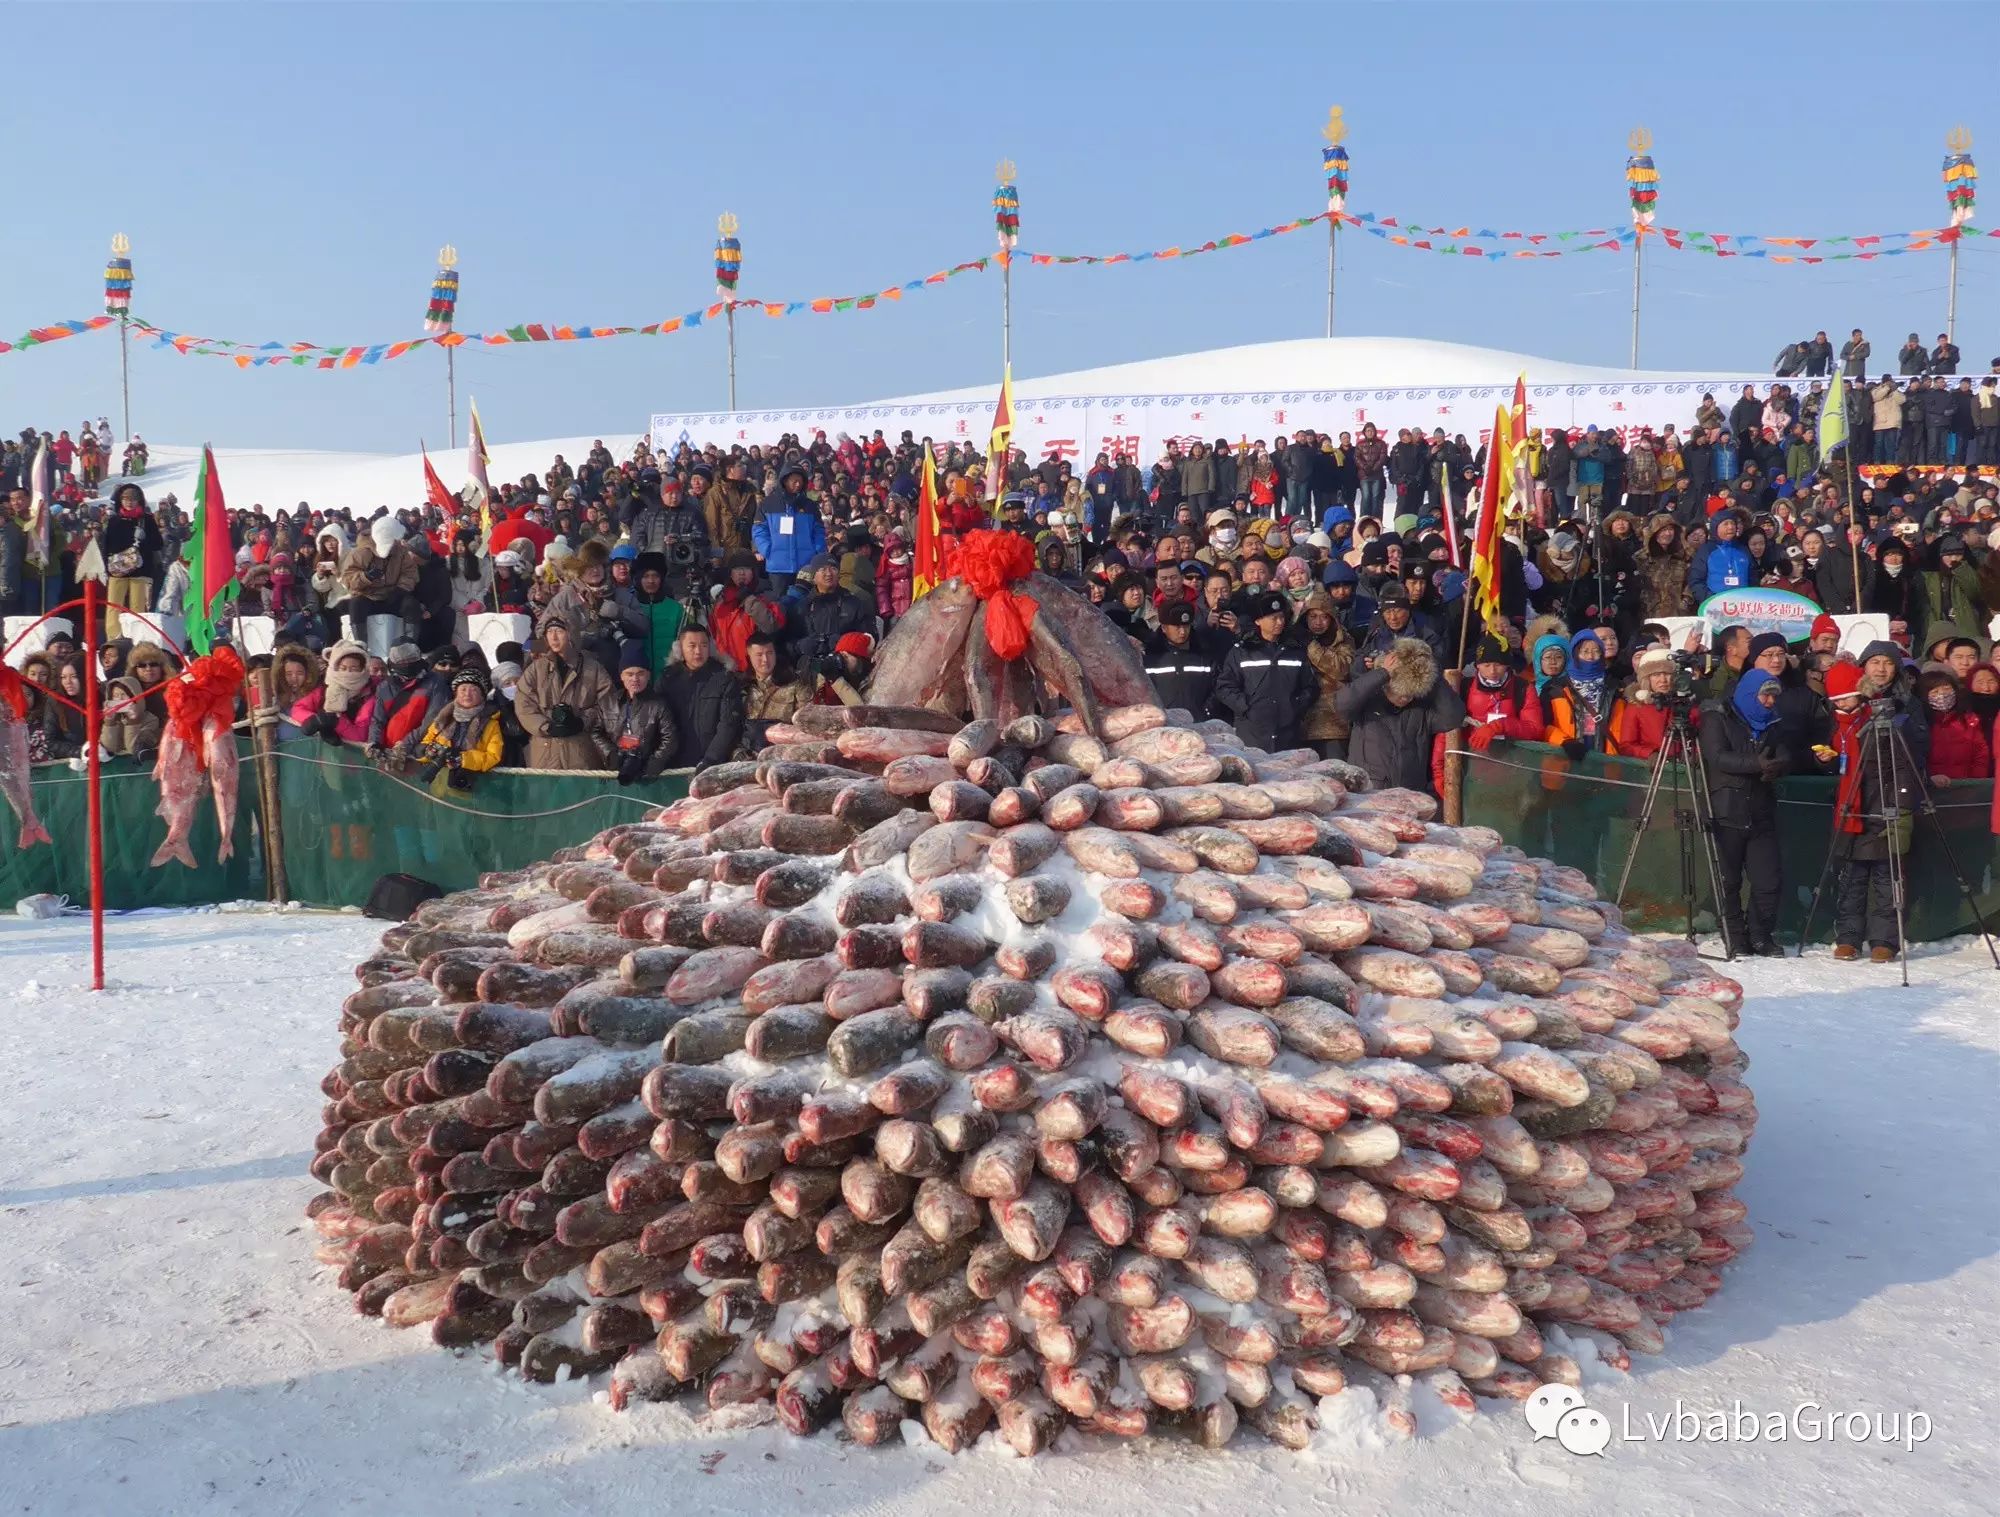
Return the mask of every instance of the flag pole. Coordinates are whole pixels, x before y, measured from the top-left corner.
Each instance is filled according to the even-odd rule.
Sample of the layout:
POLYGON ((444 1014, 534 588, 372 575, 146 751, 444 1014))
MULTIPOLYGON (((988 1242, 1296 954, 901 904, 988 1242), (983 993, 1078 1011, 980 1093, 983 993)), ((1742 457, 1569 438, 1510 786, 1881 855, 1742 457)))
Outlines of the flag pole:
POLYGON ((1321 130, 1327 145, 1322 151, 1323 167, 1327 177, 1328 199, 1328 266, 1325 334, 1331 339, 1335 328, 1335 289, 1339 219, 1344 206, 1348 183, 1349 156, 1343 145, 1346 132, 1342 106, 1330 107, 1328 122, 1321 130))
POLYGON ((1860 614, 1862 603, 1859 557, 1859 535, 1852 529, 1859 525, 1858 497, 1855 485, 1852 452, 1852 437, 1842 444, 1846 477, 1849 524, 1848 540, 1853 588, 1853 613, 1860 614))
MULTIPOLYGON (((129 444, 131 433, 129 377, 129 333, 130 267, 129 263, 130 241, 124 233, 114 234, 111 245, 114 258, 114 267, 122 266, 127 278, 127 285, 118 309, 120 338, 122 423, 121 437, 129 444)), ((108 475, 112 469, 108 458, 104 467, 108 475)))
POLYGON ((1011 372, 1011 287, 1012 251, 1018 242, 1018 192, 1015 184, 1016 166, 1011 159, 1002 159, 996 166, 996 176, 999 182, 994 197, 998 255, 1002 276, 1002 344, 1003 372, 1011 372))
POLYGON ((1948 341, 1956 343, 1956 317, 1961 229, 1973 217, 1976 192, 1976 168, 1970 156, 1972 136, 1968 127, 1959 124, 1947 134, 1948 155, 1943 163, 1948 204, 1951 209, 1950 223, 1953 233, 1950 243, 1947 294, 1946 336, 1948 341))
MULTIPOLYGON (((459 288, 459 277, 456 271, 458 259, 454 245, 445 244, 438 254, 438 271, 435 277, 426 316, 426 331, 445 339, 450 338, 459 288)), ((455 343, 446 339, 443 343, 446 352, 449 446, 456 448, 455 343)))
POLYGON ((1658 178, 1657 169, 1649 153, 1652 139, 1649 131, 1641 125, 1629 134, 1626 176, 1634 226, 1632 311, 1630 367, 1637 370, 1640 362, 1640 345, 1643 249, 1654 220, 1658 178))
POLYGON ((446 346, 447 362, 448 419, 450 446, 455 449, 456 443, 455 370, 455 346, 446 346))
POLYGON ((91 577, 83 585, 85 654, 89 664, 85 675, 87 768, 87 830, 88 868, 92 922, 92 990, 104 990, 104 897, 101 788, 102 701, 99 674, 101 666, 103 584, 91 577))
POLYGON ((734 291, 740 277, 741 254, 740 243, 736 236, 739 224, 733 213, 725 211, 717 220, 719 237, 715 252, 715 269, 718 295, 724 303, 727 344, 728 408, 733 415, 737 408, 735 310, 734 291))

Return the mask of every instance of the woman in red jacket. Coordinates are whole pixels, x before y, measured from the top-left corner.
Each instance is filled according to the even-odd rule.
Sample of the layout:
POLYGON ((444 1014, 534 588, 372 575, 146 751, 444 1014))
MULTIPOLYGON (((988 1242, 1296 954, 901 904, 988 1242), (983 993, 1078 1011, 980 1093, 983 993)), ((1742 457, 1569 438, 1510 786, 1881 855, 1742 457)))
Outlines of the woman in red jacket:
POLYGON ((1664 647, 1653 648, 1640 655, 1635 665, 1635 680, 1613 703, 1605 752, 1629 758, 1650 759, 1658 754, 1668 733, 1669 715, 1666 699, 1672 687, 1675 669, 1672 653, 1664 647))
POLYGON ((1922 675, 1917 688, 1928 709, 1930 739, 1928 767, 1932 784, 1946 784, 1955 780, 1981 780, 1993 778, 1994 766, 1991 743, 1978 716, 1965 704, 1956 676, 1940 668, 1922 675))
MULTIPOLYGON (((1532 683, 1514 671, 1506 643, 1490 633, 1480 638, 1473 655, 1473 678, 1465 684, 1463 693, 1467 711, 1466 746, 1475 753, 1486 753, 1500 740, 1540 742, 1546 729, 1543 709, 1532 683)), ((1435 740, 1432 759, 1432 781, 1441 795, 1444 787, 1445 740, 1442 734, 1435 740)))

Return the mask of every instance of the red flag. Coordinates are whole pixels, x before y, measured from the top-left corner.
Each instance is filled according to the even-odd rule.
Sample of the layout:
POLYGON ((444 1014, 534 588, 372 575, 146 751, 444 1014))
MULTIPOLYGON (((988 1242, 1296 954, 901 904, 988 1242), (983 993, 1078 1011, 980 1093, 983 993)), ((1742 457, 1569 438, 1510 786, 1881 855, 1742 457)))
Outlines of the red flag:
POLYGON ((934 457, 930 447, 925 445, 920 492, 917 507, 916 537, 913 558, 913 598, 920 598, 941 583, 945 576, 944 572, 934 457))
POLYGON ((427 500, 439 509, 448 523, 454 519, 461 503, 445 487, 428 458, 427 447, 423 447, 423 463, 427 500))
POLYGON ((185 633, 190 647, 200 656, 209 653, 223 609, 237 598, 241 588, 237 578, 226 505, 211 449, 205 444, 197 480, 191 533, 181 553, 189 568, 191 583, 185 610, 185 633))

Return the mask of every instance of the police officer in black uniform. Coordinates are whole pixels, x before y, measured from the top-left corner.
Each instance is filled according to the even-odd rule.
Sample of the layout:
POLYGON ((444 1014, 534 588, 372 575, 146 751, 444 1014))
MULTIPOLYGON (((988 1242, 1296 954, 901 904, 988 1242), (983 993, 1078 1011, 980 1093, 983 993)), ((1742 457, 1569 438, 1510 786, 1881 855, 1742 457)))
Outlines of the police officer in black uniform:
POLYGON ((1149 636, 1144 649, 1144 665, 1162 707, 1186 709, 1199 721, 1209 718, 1216 677, 1228 647, 1226 637, 1208 628, 1196 628, 1193 604, 1184 601, 1176 601, 1159 608, 1159 627, 1149 636))
POLYGON ((1253 630, 1226 654, 1212 697, 1215 708, 1231 720, 1237 734, 1246 744, 1272 753, 1300 745, 1298 726, 1317 698, 1320 684, 1302 649, 1287 637, 1291 624, 1289 601, 1282 593, 1273 591, 1258 596, 1249 607, 1254 616, 1253 630))

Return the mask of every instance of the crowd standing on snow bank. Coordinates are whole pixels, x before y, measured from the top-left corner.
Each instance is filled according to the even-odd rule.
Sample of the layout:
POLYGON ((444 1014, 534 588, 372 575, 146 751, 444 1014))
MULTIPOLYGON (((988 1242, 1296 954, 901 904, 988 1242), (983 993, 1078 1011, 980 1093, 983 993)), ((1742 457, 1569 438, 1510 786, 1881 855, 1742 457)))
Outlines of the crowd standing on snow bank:
MULTIPOLYGON (((1658 698, 1671 663, 1658 623, 1725 589, 1775 585, 1836 612, 1886 615, 1893 698, 1942 782, 1991 777, 2000 675, 1987 629, 2000 608, 2000 563, 1990 538, 2000 520, 2000 390, 1993 379, 1939 391, 1919 377, 1847 390, 1855 453, 1909 463, 1871 487, 1820 467, 1815 439, 1824 386, 1703 399, 1687 429, 1549 431, 1526 446, 1536 500, 1507 524, 1498 622, 1462 630, 1464 576, 1449 565, 1448 525, 1469 532, 1483 447, 1416 427, 1169 444, 1153 461, 1100 453, 1079 477, 1071 461, 1007 455, 995 500, 987 460, 961 443, 935 452, 944 550, 968 529, 992 524, 1030 539, 1042 570, 1081 588, 1138 644, 1162 698, 1273 747, 1306 742, 1399 784, 1437 786, 1449 731, 1484 753, 1513 740, 1644 759, 1657 751, 1666 727, 1658 698), (1937 425, 1927 397, 1970 395, 1937 425)), ((242 594, 231 613, 271 616, 288 734, 346 745, 444 788, 497 766, 616 771, 630 782, 755 752, 766 730, 806 704, 860 701, 879 641, 915 597, 915 509, 926 439, 878 434, 613 454, 603 444, 498 487, 487 534, 469 511, 321 504, 231 511, 242 594), (531 636, 484 652, 469 639, 467 617, 483 610, 527 616, 531 636)), ((57 602, 94 558, 115 608, 181 610, 186 511, 121 478, 106 503, 64 512, 48 566, 21 559, 22 493, 0 533, 0 591, 10 612, 57 602)), ((1830 637, 1770 648, 1733 629, 1718 638, 1702 677, 1710 716, 1725 717, 1751 663, 1773 676, 1783 773, 1839 768, 1830 637)), ((75 740, 57 702, 42 701, 40 753, 64 758, 75 740)), ((116 625, 103 679, 144 680, 124 666, 138 634, 116 625)), ((149 748, 143 725, 120 738, 139 756, 149 748)))

